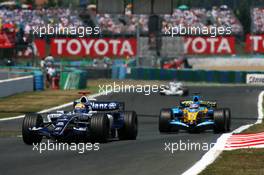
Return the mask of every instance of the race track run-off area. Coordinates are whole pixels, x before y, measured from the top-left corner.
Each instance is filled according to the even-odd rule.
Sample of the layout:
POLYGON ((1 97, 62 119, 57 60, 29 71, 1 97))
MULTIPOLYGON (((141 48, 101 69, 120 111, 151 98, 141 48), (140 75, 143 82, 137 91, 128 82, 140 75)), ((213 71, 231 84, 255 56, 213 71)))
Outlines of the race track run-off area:
MULTIPOLYGON (((107 100, 124 101, 127 110, 134 110, 137 112, 139 121, 139 134, 137 140, 122 141, 112 140, 107 143, 101 144, 99 151, 87 151, 82 154, 72 151, 47 151, 40 153, 32 150, 33 147, 24 144, 21 137, 2 136, 0 139, 0 175, 23 174, 36 174, 43 175, 48 174, 69 175, 76 174, 80 175, 84 174, 97 175, 131 175, 135 174, 140 175, 158 175, 162 174, 171 175, 176 175, 184 172, 198 161, 207 152, 202 150, 194 150, 176 151, 172 152, 165 149, 165 143, 177 143, 181 142, 190 143, 205 143, 209 144, 214 143, 221 134, 216 134, 211 131, 202 132, 198 134, 190 133, 183 131, 173 134, 160 134, 158 130, 158 116, 161 108, 165 108, 172 107, 178 104, 180 100, 185 98, 170 96, 161 96, 158 94, 152 94, 148 96, 142 94, 130 93, 115 93, 110 95, 97 97, 97 100, 107 100)), ((216 100, 219 107, 230 107, 232 114, 231 131, 243 125, 253 123, 257 120, 258 114, 258 96, 262 89, 261 87, 237 86, 223 87, 225 86, 205 87, 194 86, 196 87, 190 87, 190 93, 195 92, 200 92, 202 97, 206 100, 216 100)), ((12 130, 17 131, 21 131, 22 119, 9 120, 0 122, 0 131, 3 132, 12 130)))

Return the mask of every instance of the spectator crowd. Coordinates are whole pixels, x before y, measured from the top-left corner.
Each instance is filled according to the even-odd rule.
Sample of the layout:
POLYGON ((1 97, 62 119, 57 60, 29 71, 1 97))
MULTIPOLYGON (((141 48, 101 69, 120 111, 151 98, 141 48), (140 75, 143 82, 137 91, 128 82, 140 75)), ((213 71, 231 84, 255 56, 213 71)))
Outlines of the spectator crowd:
MULTIPOLYGON (((166 27, 170 27, 171 26, 176 27, 180 25, 187 27, 207 27, 209 28, 213 26, 216 27, 231 27, 233 34, 239 34, 243 32, 243 28, 241 24, 231 10, 231 9, 224 5, 220 7, 213 7, 212 10, 207 10, 203 8, 179 9, 174 9, 172 15, 161 15, 162 19, 163 19, 162 24, 162 29, 164 33, 166 27)), ((111 15, 107 14, 103 15, 97 15, 98 23, 101 28, 103 32, 108 32, 120 34, 121 33, 135 33, 137 25, 138 23, 142 32, 148 32, 148 15, 136 15, 132 14, 130 9, 126 9, 125 15, 111 15)))
POLYGON ((52 8, 48 9, 40 9, 36 10, 22 9, 16 9, 12 10, 2 9, 0 11, 0 16, 1 24, 12 24, 17 26, 17 28, 21 28, 21 26, 24 30, 25 34, 27 34, 31 31, 33 26, 41 26, 51 24, 55 24, 59 26, 66 27, 71 26, 69 25, 75 26, 79 26, 83 25, 82 21, 78 16, 78 11, 65 8, 52 8))
POLYGON ((251 13, 251 19, 252 23, 251 27, 252 27, 251 29, 253 33, 263 33, 264 31, 264 7, 254 7, 256 8, 252 8, 251 13))
MULTIPOLYGON (((0 11, 0 23, 3 24, 10 23, 15 25, 19 28, 23 28, 26 34, 30 32, 33 26, 41 26, 51 24, 49 25, 55 24, 61 27, 76 26, 74 27, 85 26, 85 24, 81 18, 80 11, 67 8, 50 8, 48 9, 36 9, 32 10, 26 9, 16 9, 12 10, 2 9, 0 11)), ((222 6, 220 7, 213 7, 210 11, 203 8, 174 9, 172 15, 161 15, 162 19, 162 28, 164 33, 165 27, 172 26, 176 27, 180 25, 187 27, 191 26, 200 27, 209 27, 214 26, 218 27, 222 26, 226 27, 231 25, 233 34, 238 34, 244 31, 240 23, 231 10, 226 6, 222 6)), ((148 33, 148 15, 136 15, 131 13, 131 6, 126 9, 125 15, 98 14, 93 18, 95 25, 99 26, 103 33, 120 34, 126 33, 131 34, 136 33, 137 25, 142 33, 148 33)), ((264 10, 256 8, 253 12, 253 16, 256 20, 255 24, 257 32, 259 30, 264 31, 263 23, 264 21, 263 12, 264 10)))

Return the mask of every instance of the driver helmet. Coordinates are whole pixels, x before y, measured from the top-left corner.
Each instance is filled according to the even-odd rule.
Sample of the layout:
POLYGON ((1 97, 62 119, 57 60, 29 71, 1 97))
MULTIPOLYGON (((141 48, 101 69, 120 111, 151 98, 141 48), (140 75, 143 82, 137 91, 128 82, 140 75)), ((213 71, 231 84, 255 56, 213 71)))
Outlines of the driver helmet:
POLYGON ((198 109, 199 107, 199 105, 194 103, 195 104, 191 104, 190 107, 190 109, 198 109))
POLYGON ((82 103, 77 103, 74 108, 74 112, 77 113, 85 113, 86 112, 86 108, 84 104, 82 103))
POLYGON ((198 101, 199 103, 199 99, 196 95, 196 97, 194 97, 193 101, 197 103, 198 101))

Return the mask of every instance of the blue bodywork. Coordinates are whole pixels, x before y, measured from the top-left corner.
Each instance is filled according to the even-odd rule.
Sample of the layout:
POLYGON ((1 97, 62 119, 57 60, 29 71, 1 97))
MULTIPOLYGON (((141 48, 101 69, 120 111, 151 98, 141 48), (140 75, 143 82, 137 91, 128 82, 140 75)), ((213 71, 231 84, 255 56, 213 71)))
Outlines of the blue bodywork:
POLYGON ((213 129, 215 124, 213 118, 214 111, 216 104, 216 102, 202 101, 200 96, 193 96, 193 97, 192 101, 185 101, 181 102, 180 106, 175 107, 171 109, 173 117, 173 118, 169 123, 173 129, 174 128, 188 130, 198 129, 203 130, 209 129, 213 129), (187 113, 198 113, 198 117, 196 121, 192 122, 184 121, 184 111, 187 111, 187 113), (197 104, 199 107, 195 109, 190 109, 190 104, 197 104), (201 117, 199 116, 201 116, 199 112, 203 112, 201 111, 208 111, 201 117))
POLYGON ((45 122, 45 126, 37 128, 28 128, 31 130, 35 131, 39 134, 51 139, 58 140, 66 140, 77 136, 80 137, 89 137, 90 131, 90 121, 96 112, 104 111, 104 114, 108 116, 111 125, 109 129, 121 129, 124 125, 124 113, 119 102, 90 102, 86 105, 90 107, 91 110, 84 113, 75 113, 74 111, 70 112, 57 111, 57 113, 49 114, 47 116, 48 122, 45 122))

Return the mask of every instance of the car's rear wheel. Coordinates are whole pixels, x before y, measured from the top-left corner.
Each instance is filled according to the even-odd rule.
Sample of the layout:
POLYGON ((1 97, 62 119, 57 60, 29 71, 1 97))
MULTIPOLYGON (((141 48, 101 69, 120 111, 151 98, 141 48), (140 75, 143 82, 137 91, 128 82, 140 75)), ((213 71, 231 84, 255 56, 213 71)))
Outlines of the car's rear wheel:
POLYGON ((218 109, 214 111, 214 123, 215 123, 214 127, 214 131, 217 133, 226 132, 227 130, 226 118, 225 114, 225 110, 223 109, 218 109))
POLYGON ((137 115, 135 111, 125 111, 124 114, 124 124, 122 128, 118 129, 118 136, 120 140, 135 140, 137 136, 138 130, 138 122, 137 115))
POLYGON ((231 110, 229 108, 225 108, 224 111, 225 111, 226 123, 226 131, 230 131, 231 123, 231 110))
POLYGON ((104 143, 108 141, 110 130, 110 123, 108 118, 106 114, 102 113, 97 113, 92 116, 90 126, 90 133, 91 141, 94 142, 104 143))
POLYGON ((186 88, 182 88, 183 92, 183 96, 188 96, 189 94, 189 90, 186 88))
POLYGON ((169 122, 171 121, 173 116, 172 113, 171 109, 163 109, 160 111, 159 122, 159 130, 161 133, 165 132, 169 132, 171 131, 171 127, 169 122))
POLYGON ((43 137, 42 135, 39 135, 37 131, 36 131, 29 130, 33 128, 33 127, 37 128, 39 127, 43 127, 43 119, 41 115, 39 114, 28 114, 24 117, 22 127, 22 135, 24 143, 29 145, 36 144, 41 142, 43 137))

